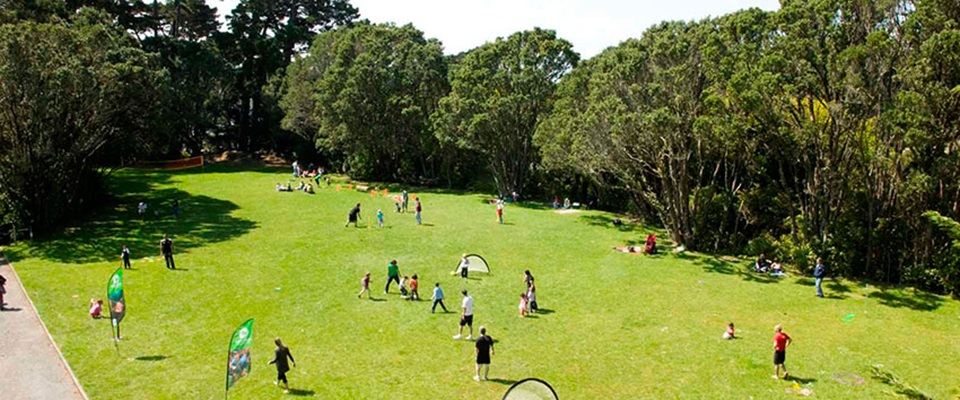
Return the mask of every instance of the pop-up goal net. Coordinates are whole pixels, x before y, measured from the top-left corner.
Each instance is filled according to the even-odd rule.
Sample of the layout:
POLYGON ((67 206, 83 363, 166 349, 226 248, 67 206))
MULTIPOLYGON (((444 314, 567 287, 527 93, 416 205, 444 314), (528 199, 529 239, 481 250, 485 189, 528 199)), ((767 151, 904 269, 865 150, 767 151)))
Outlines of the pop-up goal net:
MULTIPOLYGON (((475 254, 468 254, 466 257, 469 263, 468 270, 470 272, 475 272, 490 273, 489 265, 484 258, 479 255, 475 254)), ((458 259, 457 264, 455 271, 458 273, 460 272, 460 262, 458 259)))
POLYGON ((536 378, 527 378, 513 384, 504 395, 503 400, 558 400, 558 396, 552 387, 544 381, 536 378))

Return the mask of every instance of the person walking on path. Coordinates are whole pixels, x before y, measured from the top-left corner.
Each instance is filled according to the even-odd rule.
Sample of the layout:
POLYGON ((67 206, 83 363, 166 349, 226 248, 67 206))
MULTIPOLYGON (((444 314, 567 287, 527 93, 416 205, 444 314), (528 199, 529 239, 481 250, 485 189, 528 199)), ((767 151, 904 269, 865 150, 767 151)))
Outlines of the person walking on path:
POLYGON ((443 291, 440 287, 440 282, 436 282, 432 297, 433 303, 431 309, 431 313, 435 313, 435 309, 438 304, 441 306, 445 313, 450 312, 446 308, 443 302, 444 295, 443 291))
POLYGON ((131 269, 130 256, 130 251, 128 247, 124 244, 122 247, 121 255, 122 261, 122 265, 124 269, 131 269))
POLYGON ((401 212, 406 213, 408 209, 408 200, 409 200, 408 196, 408 192, 404 189, 401 194, 401 212))
POLYGON ((355 207, 351 209, 348 215, 348 221, 345 225, 346 228, 351 222, 355 224, 355 227, 358 227, 358 220, 360 217, 360 203, 357 203, 355 207))
POLYGON ((789 377, 785 363, 785 353, 786 349, 792 342, 792 338, 782 331, 782 325, 775 325, 775 334, 773 346, 775 351, 774 355, 775 375, 773 375, 773 379, 780 379, 779 371, 782 367, 784 373, 783 376, 783 380, 789 377))
POLYGON ((417 197, 415 201, 416 201, 415 206, 415 217, 418 225, 422 225, 421 213, 422 209, 420 197, 417 197))
POLYGON ((476 353, 476 372, 474 378, 475 381, 480 381, 481 379, 480 373, 482 368, 484 371, 482 380, 488 380, 489 367, 491 362, 491 355, 495 353, 494 342, 492 338, 486 334, 486 330, 484 326, 479 327, 481 336, 477 340, 475 345, 476 353))
POLYGON ((169 238, 167 234, 164 234, 163 241, 162 239, 160 243, 161 247, 161 251, 163 255, 166 265, 167 269, 175 269, 175 265, 173 255, 173 241, 169 238))
POLYGON ((384 292, 385 294, 389 293, 389 287, 392 281, 396 281, 397 284, 400 285, 400 276, 399 269, 397 264, 397 260, 393 259, 387 266, 387 280, 384 292))
POLYGON ((473 332, 472 326, 474 313, 474 302, 472 297, 468 295, 467 290, 463 289, 461 292, 463 297, 461 318, 459 324, 458 334, 453 337, 456 341, 462 338, 462 333, 464 326, 469 326, 469 335, 466 340, 473 340, 472 332, 473 332))
POLYGON ((289 386, 286 374, 290 369, 290 365, 288 363, 288 357, 290 362, 292 362, 294 367, 297 365, 288 347, 284 345, 279 337, 276 337, 275 342, 277 347, 275 350, 275 358, 267 364, 275 364, 277 369, 277 379, 274 383, 278 386, 281 381, 284 385, 284 393, 290 393, 289 386))
POLYGON ((4 278, 1 274, 0 276, 0 311, 5 310, 4 294, 6 294, 5 283, 6 285, 6 278, 4 278))
POLYGON ((822 289, 822 280, 825 274, 825 268, 822 262, 822 258, 817 258, 817 262, 814 270, 813 275, 815 279, 816 292, 817 297, 823 298, 824 297, 822 289))

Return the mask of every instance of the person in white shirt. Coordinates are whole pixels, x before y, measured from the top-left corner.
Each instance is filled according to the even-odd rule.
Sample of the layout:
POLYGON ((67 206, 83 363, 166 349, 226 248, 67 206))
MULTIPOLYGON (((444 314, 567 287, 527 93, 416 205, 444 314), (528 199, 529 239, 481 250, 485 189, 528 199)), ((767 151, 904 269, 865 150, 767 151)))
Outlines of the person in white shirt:
POLYGON ((473 298, 468 295, 466 290, 462 290, 463 301, 462 302, 462 312, 459 327, 458 334, 453 337, 456 340, 461 339, 464 326, 469 326, 469 335, 466 340, 473 340, 472 329, 473 317, 474 311, 473 298))

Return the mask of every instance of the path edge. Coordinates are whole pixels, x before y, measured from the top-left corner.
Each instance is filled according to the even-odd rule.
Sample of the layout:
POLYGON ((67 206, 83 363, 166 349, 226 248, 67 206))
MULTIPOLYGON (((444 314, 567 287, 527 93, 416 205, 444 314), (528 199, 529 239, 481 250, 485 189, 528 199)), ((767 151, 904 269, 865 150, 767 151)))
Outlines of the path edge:
POLYGON ((0 251, 0 265, 5 264, 9 266, 12 273, 15 277, 27 300, 30 304, 30 308, 34 317, 36 318, 53 347, 56 351, 61 364, 65 368, 82 399, 89 400, 89 399, 78 379, 56 343, 38 312, 33 301, 14 267, 13 263, 6 258, 2 251, 0 251))

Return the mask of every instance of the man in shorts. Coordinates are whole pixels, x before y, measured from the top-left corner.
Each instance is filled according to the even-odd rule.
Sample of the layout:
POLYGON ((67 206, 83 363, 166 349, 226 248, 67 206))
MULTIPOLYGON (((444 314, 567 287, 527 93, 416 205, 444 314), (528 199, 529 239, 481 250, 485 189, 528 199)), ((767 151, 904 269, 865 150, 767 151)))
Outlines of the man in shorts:
POLYGON ((473 312, 473 301, 472 297, 468 295, 467 290, 463 289, 461 292, 463 297, 462 306, 462 312, 459 324, 458 334, 453 337, 456 341, 462 338, 462 333, 464 326, 469 326, 469 335, 466 340, 473 340, 472 332, 473 312))
POLYGON ((476 372, 474 378, 475 381, 481 381, 480 370, 484 368, 483 380, 488 380, 488 376, 491 357, 491 354, 495 354, 494 343, 493 339, 487 335, 484 325, 479 328, 481 335, 477 340, 475 345, 476 351, 476 372))
POLYGON ((779 371, 782 366, 784 372, 783 379, 787 379, 789 375, 785 366, 785 350, 792 342, 792 338, 782 331, 782 325, 775 325, 774 349, 775 351, 774 355, 775 375, 773 375, 773 379, 780 379, 779 371))

